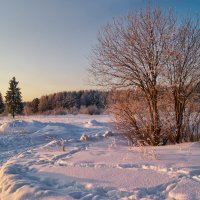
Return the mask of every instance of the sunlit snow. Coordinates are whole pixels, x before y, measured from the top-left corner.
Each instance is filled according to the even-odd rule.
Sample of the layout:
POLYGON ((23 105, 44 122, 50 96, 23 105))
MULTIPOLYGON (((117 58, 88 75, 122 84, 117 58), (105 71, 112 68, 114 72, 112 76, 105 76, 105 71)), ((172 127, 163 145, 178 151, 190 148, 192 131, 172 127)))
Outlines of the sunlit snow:
POLYGON ((1 118, 0 123, 0 200, 45 199, 58 199, 62 200, 71 199, 93 200, 124 199, 154 199, 183 200, 187 199, 196 200, 200 199, 200 143, 187 143, 179 145, 174 145, 155 147, 129 147, 126 140, 113 130, 113 119, 108 115, 91 116, 87 115, 68 115, 64 116, 34 116, 18 118, 14 120, 7 118, 1 118))

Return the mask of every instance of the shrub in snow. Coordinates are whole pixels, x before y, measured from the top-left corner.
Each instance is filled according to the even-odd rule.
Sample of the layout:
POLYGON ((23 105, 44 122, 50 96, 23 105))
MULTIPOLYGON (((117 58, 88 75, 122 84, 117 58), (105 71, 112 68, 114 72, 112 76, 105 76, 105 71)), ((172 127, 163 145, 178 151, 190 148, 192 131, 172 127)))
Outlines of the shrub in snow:
POLYGON ((116 141, 116 139, 114 138, 111 143, 111 144, 108 145, 108 149, 110 149, 114 148, 114 150, 117 146, 116 141))
POLYGON ((74 106, 75 107, 70 108, 70 113, 74 115, 76 115, 80 112, 78 112, 78 108, 74 106))
POLYGON ((90 105, 92 106, 88 106, 88 111, 90 115, 96 115, 100 114, 100 110, 98 109, 96 105, 90 105))
POLYGON ((141 159, 148 159, 153 160, 151 159, 155 160, 156 158, 156 147, 154 146, 147 146, 149 145, 144 142, 146 141, 137 141, 137 145, 138 149, 137 149, 140 154, 141 159))
POLYGON ((80 114, 85 114, 96 115, 100 114, 100 110, 98 109, 96 105, 91 105, 87 107, 85 106, 81 106, 81 107, 79 111, 80 114))
POLYGON ((85 106, 81 106, 80 110, 79 111, 80 114, 89 114, 88 111, 87 107, 85 106))
MULTIPOLYGON (((147 111, 147 102, 143 99, 144 95, 138 91, 127 90, 123 91, 113 91, 113 92, 110 97, 109 108, 110 111, 113 115, 116 121, 116 127, 117 131, 121 133, 127 137, 130 142, 130 143, 135 144, 138 140, 142 140, 144 141, 149 145, 156 145, 155 142, 154 137, 152 137, 152 132, 150 131, 151 123, 150 116, 147 111), (147 139, 151 137, 151 140, 147 139)), ((156 142, 158 139, 157 137, 156 142)))
POLYGON ((80 139, 81 141, 85 141, 89 140, 89 136, 85 134, 81 135, 80 139))
POLYGON ((67 141, 61 138, 60 143, 63 151, 65 151, 65 142, 67 141))
POLYGON ((68 112, 64 109, 60 108, 55 108, 52 112, 52 114, 57 115, 66 115, 67 113, 68 112))

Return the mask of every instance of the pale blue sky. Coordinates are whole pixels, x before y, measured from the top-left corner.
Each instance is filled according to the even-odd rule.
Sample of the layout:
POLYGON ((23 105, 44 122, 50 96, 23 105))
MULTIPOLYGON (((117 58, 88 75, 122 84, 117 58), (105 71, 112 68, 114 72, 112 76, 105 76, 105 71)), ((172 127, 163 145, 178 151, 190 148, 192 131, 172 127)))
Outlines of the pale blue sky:
MULTIPOLYGON (((30 100, 35 97, 59 91, 70 90, 88 89, 87 76, 86 68, 88 68, 89 63, 87 58, 92 47, 96 42, 96 36, 101 27, 111 20, 113 16, 125 15, 131 10, 136 10, 145 7, 147 1, 141 0, 0 0, 0 90, 4 96, 7 89, 9 80, 14 76, 19 81, 23 96, 23 100, 30 100)), ((158 5, 162 8, 166 9, 170 7, 174 9, 178 16, 192 15, 200 13, 200 0, 159 0, 155 1, 151 1, 153 5, 158 5)))

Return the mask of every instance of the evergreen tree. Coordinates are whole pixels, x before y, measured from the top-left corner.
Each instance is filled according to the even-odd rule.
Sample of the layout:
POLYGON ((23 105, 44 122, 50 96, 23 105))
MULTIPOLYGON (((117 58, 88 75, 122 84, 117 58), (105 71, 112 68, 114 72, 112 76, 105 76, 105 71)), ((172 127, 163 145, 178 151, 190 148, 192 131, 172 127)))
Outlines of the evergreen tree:
POLYGON ((13 118, 14 118, 16 114, 21 114, 23 110, 22 96, 21 95, 20 88, 18 86, 19 81, 18 83, 15 78, 14 76, 10 81, 9 84, 10 85, 5 97, 6 106, 8 110, 8 112, 12 114, 13 118))
POLYGON ((1 92, 0 94, 0 114, 4 112, 4 104, 1 92))
POLYGON ((33 101, 31 103, 31 110, 33 113, 37 113, 39 109, 38 110, 39 102, 40 102, 38 98, 37 98, 33 99, 33 101))

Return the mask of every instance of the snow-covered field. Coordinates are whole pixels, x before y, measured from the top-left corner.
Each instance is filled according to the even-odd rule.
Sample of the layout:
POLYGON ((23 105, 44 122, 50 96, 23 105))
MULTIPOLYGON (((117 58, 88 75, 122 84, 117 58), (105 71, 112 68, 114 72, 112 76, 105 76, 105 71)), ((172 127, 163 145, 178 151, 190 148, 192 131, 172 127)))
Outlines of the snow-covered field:
POLYGON ((26 117, 14 120, 2 117, 0 121, 0 200, 39 199, 57 200, 74 199, 90 200, 127 199, 156 199, 181 200, 185 199, 200 200, 200 143, 191 143, 161 147, 139 147, 129 148, 126 141, 122 139, 119 135, 112 136, 111 132, 113 123, 111 117, 107 115, 96 116, 80 115, 70 115, 66 116, 36 116, 26 117), (64 139, 64 152, 62 145, 64 139))

